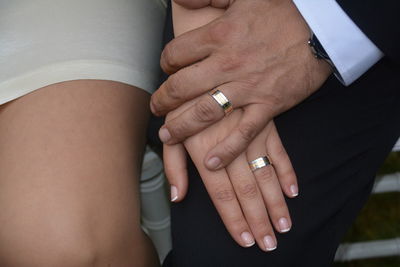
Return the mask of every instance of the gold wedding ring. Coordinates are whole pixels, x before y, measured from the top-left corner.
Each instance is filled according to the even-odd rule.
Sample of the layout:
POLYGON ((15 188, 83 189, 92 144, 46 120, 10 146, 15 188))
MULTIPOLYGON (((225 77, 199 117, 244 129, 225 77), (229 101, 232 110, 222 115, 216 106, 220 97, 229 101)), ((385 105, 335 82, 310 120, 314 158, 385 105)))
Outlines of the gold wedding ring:
POLYGON ((233 110, 233 107, 231 103, 223 93, 217 89, 214 89, 209 93, 213 98, 220 106, 223 110, 225 114, 225 116, 229 115, 233 110))
POLYGON ((256 171, 256 170, 267 166, 271 164, 271 163, 267 156, 262 156, 264 157, 260 157, 250 162, 249 161, 249 166, 252 172, 256 171))

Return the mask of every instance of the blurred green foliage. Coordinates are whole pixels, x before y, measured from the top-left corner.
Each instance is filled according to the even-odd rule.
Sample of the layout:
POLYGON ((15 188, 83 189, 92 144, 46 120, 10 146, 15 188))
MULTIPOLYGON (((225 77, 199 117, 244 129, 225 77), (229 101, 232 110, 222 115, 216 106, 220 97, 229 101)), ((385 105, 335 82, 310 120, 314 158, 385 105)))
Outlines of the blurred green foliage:
MULTIPOLYGON (((400 237, 400 195, 399 191, 394 193, 388 193, 372 195, 344 239, 344 242, 355 242, 400 237)), ((373 259, 347 262, 345 263, 335 263, 333 267, 400 267, 400 256, 396 257, 373 259)), ((394 152, 390 154, 379 172, 380 175, 389 173, 400 172, 400 152, 394 152)))

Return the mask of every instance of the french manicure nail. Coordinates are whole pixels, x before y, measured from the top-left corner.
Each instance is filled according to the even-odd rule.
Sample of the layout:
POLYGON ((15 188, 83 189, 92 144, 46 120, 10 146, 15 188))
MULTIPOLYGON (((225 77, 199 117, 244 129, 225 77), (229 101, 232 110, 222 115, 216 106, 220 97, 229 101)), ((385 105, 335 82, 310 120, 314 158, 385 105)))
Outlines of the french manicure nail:
POLYGON ((178 191, 176 186, 171 186, 170 192, 171 194, 171 202, 173 202, 177 200, 178 198, 178 191))
POLYGON ((246 247, 249 247, 254 245, 255 243, 255 241, 252 235, 248 232, 243 232, 241 235, 241 237, 243 241, 244 242, 246 247))
POLYGON ((221 163, 221 159, 217 157, 212 157, 212 158, 208 160, 207 164, 209 168, 213 169, 217 169, 220 165, 221 163))
POLYGON ((272 237, 268 235, 264 237, 264 243, 267 251, 271 251, 276 249, 277 247, 276 243, 272 237))
POLYGON ((283 218, 279 219, 278 224, 279 224, 280 232, 283 233, 288 232, 290 230, 290 226, 288 220, 286 218, 282 217, 283 218))
POLYGON ((161 128, 159 132, 159 135, 160 139, 163 143, 168 142, 171 138, 170 132, 169 132, 167 128, 161 128))
POLYGON ((292 192, 292 197, 294 197, 298 196, 298 189, 296 185, 291 185, 290 188, 291 194, 292 192))

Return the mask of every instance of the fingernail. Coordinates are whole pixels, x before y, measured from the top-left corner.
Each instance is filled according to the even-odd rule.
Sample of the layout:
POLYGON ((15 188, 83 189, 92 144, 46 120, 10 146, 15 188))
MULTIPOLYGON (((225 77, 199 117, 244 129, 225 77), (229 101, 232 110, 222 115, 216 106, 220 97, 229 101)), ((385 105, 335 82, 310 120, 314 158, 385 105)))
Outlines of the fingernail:
POLYGON ((176 186, 171 186, 170 192, 171 196, 171 202, 173 202, 177 200, 178 198, 178 191, 176 186))
POLYGON ((249 247, 254 245, 255 243, 255 241, 252 235, 248 232, 243 232, 241 235, 241 237, 243 241, 244 242, 246 247, 249 247))
POLYGON ((292 192, 292 197, 294 197, 298 196, 298 187, 295 185, 291 185, 290 188, 291 194, 292 192))
POLYGON ((290 230, 290 226, 288 220, 286 218, 282 217, 283 218, 279 219, 278 224, 279 224, 280 232, 283 233, 288 232, 290 230))
POLYGON ((212 157, 212 158, 208 160, 207 165, 209 168, 213 169, 217 169, 221 164, 221 159, 217 157, 212 157))
POLYGON ((169 132, 167 128, 161 128, 159 131, 159 135, 160 139, 163 143, 168 142, 171 138, 170 132, 169 132))
POLYGON ((277 246, 274 240, 271 236, 268 235, 264 237, 264 243, 266 247, 266 250, 269 251, 275 250, 277 247, 277 246))

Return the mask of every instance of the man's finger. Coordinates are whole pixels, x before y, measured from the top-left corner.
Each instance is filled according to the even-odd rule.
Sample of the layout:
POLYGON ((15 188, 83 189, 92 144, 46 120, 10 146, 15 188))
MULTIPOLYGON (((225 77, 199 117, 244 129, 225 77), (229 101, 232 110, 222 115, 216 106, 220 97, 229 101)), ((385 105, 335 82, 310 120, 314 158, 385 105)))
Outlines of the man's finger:
POLYGON ((208 31, 207 25, 201 27, 185 33, 177 37, 167 44, 164 49, 161 55, 160 63, 161 67, 165 73, 170 74, 174 73, 180 69, 187 66, 199 61, 205 58, 210 54, 212 50, 212 46, 208 31))
MULTIPOLYGON (((245 154, 243 153, 237 158, 226 168, 246 219, 260 248, 265 251, 271 251, 275 249, 277 243, 274 232, 269 219, 267 210, 264 201, 263 196, 258 186, 255 178, 248 166, 248 162, 245 154)), ((276 179, 278 189, 280 189, 279 183, 276 179)))
POLYGON ((263 104, 254 104, 244 108, 244 113, 238 126, 233 130, 231 134, 227 137, 208 153, 205 159, 205 164, 208 169, 215 170, 225 167, 229 164, 243 152, 257 135, 271 119, 271 112, 263 104))
MULTIPOLYGON (((272 160, 273 165, 269 164, 265 166, 259 166, 259 168, 253 171, 253 173, 257 181, 259 187, 261 191, 271 219, 274 225, 276 230, 282 233, 289 231, 292 225, 287 205, 283 194, 281 185, 279 180, 279 176, 276 171, 276 166, 288 163, 272 160)), ((272 154, 276 151, 269 151, 265 144, 267 139, 271 138, 270 131, 274 130, 273 123, 270 123, 255 139, 250 145, 247 150, 247 161, 251 162, 262 157, 274 155, 272 154)))
POLYGON ((234 2, 231 0, 174 0, 176 3, 186 8, 193 9, 201 8, 203 7, 210 6, 218 8, 226 8, 231 4, 229 3, 234 2))
MULTIPOLYGON (((244 247, 249 247, 255 244, 254 237, 246 221, 227 173, 225 169, 223 169, 216 171, 210 171, 204 167, 202 158, 193 151, 189 151, 202 179, 205 186, 225 226, 232 237, 238 244, 244 247)), ((190 149, 190 145, 187 147, 190 149)))
POLYGON ((230 73, 223 73, 220 75, 215 75, 220 68, 220 63, 213 59, 207 57, 207 59, 182 69, 169 77, 151 97, 151 109, 153 113, 158 116, 162 116, 188 101, 209 91, 217 86, 225 83, 231 79, 233 75, 230 73))
POLYGON ((270 157, 274 165, 275 170, 279 179, 282 189, 288 197, 292 198, 298 196, 298 187, 297 178, 289 157, 283 145, 276 129, 275 125, 273 123, 271 131, 267 139, 266 146, 270 157))
POLYGON ((185 148, 182 144, 171 145, 163 145, 163 153, 164 169, 168 180, 171 187, 170 194, 171 192, 171 202, 178 202, 182 200, 185 196, 187 191, 188 185, 187 160, 187 156, 185 148))
MULTIPOLYGON (((221 106, 214 100, 212 96, 208 94, 204 94, 189 108, 178 116, 173 119, 167 121, 160 130, 160 137, 161 141, 167 144, 173 144, 178 143, 208 127, 223 118, 225 114, 221 106)), ((229 83, 217 88, 231 101, 232 105, 238 108, 246 104, 245 99, 239 99, 235 98, 234 90, 230 90, 233 86, 229 83)))

